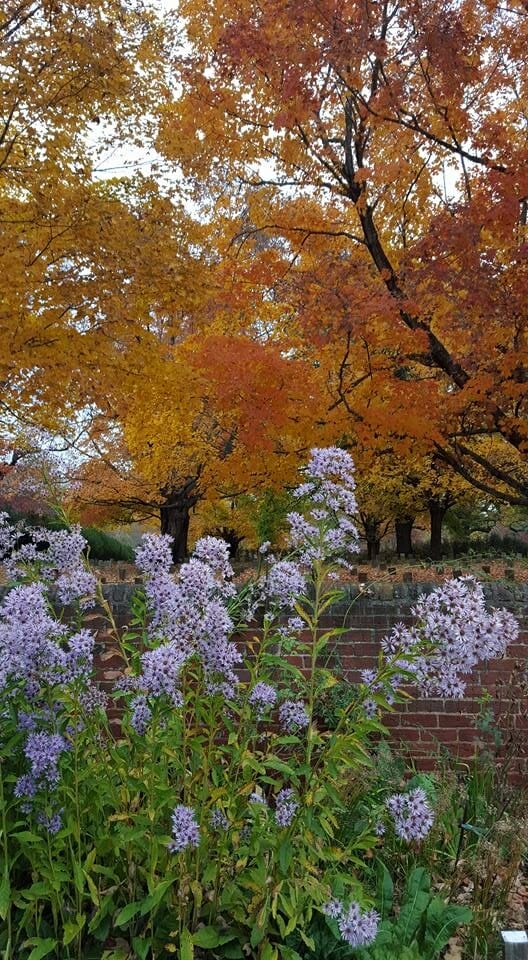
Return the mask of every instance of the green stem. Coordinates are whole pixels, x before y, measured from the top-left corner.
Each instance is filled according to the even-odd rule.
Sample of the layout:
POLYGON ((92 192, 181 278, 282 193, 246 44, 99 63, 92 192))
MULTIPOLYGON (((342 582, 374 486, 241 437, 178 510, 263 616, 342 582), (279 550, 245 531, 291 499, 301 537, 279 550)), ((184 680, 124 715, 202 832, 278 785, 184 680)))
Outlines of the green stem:
POLYGON ((12 934, 12 902, 10 893, 9 858, 7 822, 5 804, 2 766, 4 761, 0 760, 0 800, 1 810, 2 840, 4 860, 4 868, 3 870, 4 882, 9 892, 9 896, 6 919, 7 923, 7 942, 3 957, 3 960, 10 960, 11 956, 12 934))

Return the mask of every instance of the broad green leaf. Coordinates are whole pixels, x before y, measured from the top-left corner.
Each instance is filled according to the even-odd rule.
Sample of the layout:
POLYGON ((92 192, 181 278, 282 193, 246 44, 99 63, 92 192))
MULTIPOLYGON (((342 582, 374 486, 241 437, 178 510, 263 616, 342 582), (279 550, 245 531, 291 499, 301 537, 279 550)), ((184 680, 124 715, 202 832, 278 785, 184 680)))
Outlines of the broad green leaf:
POLYGON ((57 945, 57 940, 50 938, 43 939, 41 938, 33 938, 27 942, 27 945, 34 945, 33 949, 29 955, 28 960, 40 960, 51 952, 57 945))
MULTIPOLYGON (((132 943, 135 953, 139 958, 139 960, 146 960, 147 955, 150 948, 150 941, 139 937, 135 937, 132 939, 132 943)), ((190 959, 192 960, 192 954, 190 959)), ((183 958, 183 952, 182 955, 183 958)))
POLYGON ((116 925, 120 926, 124 925, 141 911, 144 901, 135 901, 125 906, 119 913, 115 921, 116 925))

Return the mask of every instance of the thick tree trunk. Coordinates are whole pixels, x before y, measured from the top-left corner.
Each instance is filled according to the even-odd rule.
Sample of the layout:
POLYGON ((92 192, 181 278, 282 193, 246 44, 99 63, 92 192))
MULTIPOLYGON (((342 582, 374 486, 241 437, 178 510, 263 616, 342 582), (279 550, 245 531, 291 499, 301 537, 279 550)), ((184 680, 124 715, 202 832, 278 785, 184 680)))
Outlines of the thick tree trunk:
POLYGON ((188 538, 190 518, 190 511, 200 498, 197 488, 197 479, 192 479, 177 489, 169 491, 164 491, 166 501, 160 505, 160 525, 162 534, 167 534, 173 538, 172 554, 174 563, 182 563, 188 555, 188 538))
POLYGON ((379 554, 380 550, 380 539, 368 539, 367 542, 367 556, 368 560, 372 562, 376 560, 379 554))
POLYGON ((430 555, 433 560, 440 560, 442 555, 442 530, 443 522, 447 508, 435 500, 429 501, 430 524, 430 555))
POLYGON ((404 556, 408 557, 413 554, 412 539, 412 531, 414 523, 414 518, 407 517, 395 521, 396 545, 396 550, 398 557, 404 556))

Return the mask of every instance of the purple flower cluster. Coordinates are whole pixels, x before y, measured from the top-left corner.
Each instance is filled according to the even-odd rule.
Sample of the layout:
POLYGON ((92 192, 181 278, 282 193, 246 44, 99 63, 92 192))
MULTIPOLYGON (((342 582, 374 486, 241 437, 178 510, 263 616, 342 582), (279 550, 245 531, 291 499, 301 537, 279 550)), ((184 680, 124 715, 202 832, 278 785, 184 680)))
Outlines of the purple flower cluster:
POLYGON ((26 681, 26 696, 37 696, 42 684, 66 684, 80 678, 86 680, 92 671, 94 638, 90 631, 83 629, 69 637, 67 627, 53 617, 46 599, 44 584, 34 583, 15 587, 9 592, 0 607, 0 692, 21 681, 26 681))
POLYGON ((205 537, 197 542, 193 557, 181 567, 178 580, 174 578, 170 569, 172 561, 169 538, 149 534, 144 536, 136 554, 137 563, 145 575, 145 590, 150 614, 149 635, 155 646, 141 656, 141 675, 134 680, 135 689, 149 697, 168 696, 176 706, 180 705, 179 677, 186 661, 196 655, 202 662, 210 692, 232 695, 238 683, 235 668, 241 659, 240 652, 230 638, 234 626, 224 603, 236 590, 229 580, 233 573, 228 560, 228 548, 225 542, 212 537, 205 537))
POLYGON ((79 601, 81 608, 85 609, 92 604, 97 582, 95 577, 86 567, 84 559, 87 543, 78 525, 69 530, 53 531, 41 528, 33 528, 22 525, 12 527, 6 514, 0 514, 0 561, 6 568, 10 576, 14 578, 25 573, 26 566, 37 565, 43 582, 55 583, 58 601, 65 605, 79 601))
POLYGON ((270 568, 266 577, 265 586, 267 595, 271 601, 281 606, 292 607, 297 599, 303 594, 306 588, 305 578, 297 564, 289 560, 281 560, 274 563, 270 568))
POLYGON ((200 842, 200 829, 196 819, 196 815, 193 808, 185 805, 179 805, 174 808, 171 818, 172 822, 172 839, 167 846, 171 853, 178 853, 190 847, 197 848, 200 842))
POLYGON ((251 706, 255 708, 257 716, 260 719, 268 709, 272 708, 275 704, 277 699, 277 693, 274 687, 263 682, 257 682, 253 688, 249 696, 248 701, 251 706))
POLYGON ((305 706, 302 702, 290 700, 286 700, 279 706, 279 719, 282 727, 287 733, 291 733, 295 732, 299 729, 307 726, 309 722, 309 717, 305 706))
POLYGON ((292 823, 299 805, 298 801, 295 798, 293 789, 285 788, 278 793, 276 800, 275 817, 277 825, 281 827, 288 827, 292 823))
POLYGON ((148 728, 152 714, 146 698, 143 694, 135 697, 131 704, 131 711, 130 724, 137 734, 143 736, 148 728))
POLYGON ((62 826, 62 811, 51 814, 47 814, 41 811, 37 815, 37 822, 47 830, 50 834, 54 835, 59 832, 62 826))
POLYGON ((229 828, 229 821, 224 812, 219 807, 215 807, 211 812, 209 822, 212 830, 219 832, 226 832, 229 828))
POLYGON ((16 797, 33 798, 38 791, 44 789, 51 791, 55 789, 60 779, 59 768, 59 762, 63 753, 69 749, 69 744, 61 734, 42 731, 29 733, 24 748, 24 754, 30 765, 29 773, 25 774, 18 779, 14 791, 16 797))
POLYGON ((505 609, 486 610, 483 588, 472 576, 447 581, 430 594, 421 597, 412 611, 417 619, 416 625, 411 627, 397 623, 392 631, 381 643, 386 656, 397 657, 396 665, 414 675, 424 695, 455 698, 463 696, 465 688, 463 676, 468 674, 478 662, 502 656, 508 645, 517 639, 519 628, 514 616, 505 609))
POLYGON ((256 791, 254 791, 248 796, 249 803, 258 805, 267 806, 267 801, 263 794, 256 791))
POLYGON ((406 794, 395 794, 387 799, 386 805, 393 819, 396 834, 406 841, 421 840, 427 836, 433 826, 434 820, 433 812, 427 800, 425 792, 420 788, 416 788, 406 794))
POLYGON ((348 908, 341 902, 337 900, 331 900, 324 908, 325 914, 331 918, 337 920, 338 927, 342 937, 351 947, 358 948, 367 946, 373 943, 376 938, 381 917, 375 910, 362 911, 358 903, 351 903, 348 908))
POLYGON ((301 561, 307 563, 322 559, 332 559, 342 562, 347 555, 358 551, 358 534, 354 518, 357 513, 353 460, 347 452, 339 448, 312 448, 311 456, 305 471, 307 480, 293 491, 296 497, 309 499, 310 506, 306 516, 295 511, 288 514, 291 546, 299 550, 301 561))

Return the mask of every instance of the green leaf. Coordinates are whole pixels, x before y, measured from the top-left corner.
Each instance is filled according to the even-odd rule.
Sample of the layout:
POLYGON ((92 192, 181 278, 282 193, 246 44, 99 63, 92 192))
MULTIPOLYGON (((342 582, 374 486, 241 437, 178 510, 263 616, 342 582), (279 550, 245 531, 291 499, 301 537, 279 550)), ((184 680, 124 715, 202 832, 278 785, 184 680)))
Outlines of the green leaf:
POLYGON ((155 887, 154 891, 148 896, 144 900, 141 907, 141 915, 143 916, 152 909, 159 905, 164 895, 175 881, 175 878, 170 878, 167 880, 163 881, 155 887))
POLYGON ((298 952, 291 948, 283 945, 279 945, 279 950, 282 960, 302 960, 302 959, 298 952))
POLYGON ((144 901, 135 901, 125 906, 119 913, 115 921, 116 925, 121 926, 126 924, 131 919, 139 913, 142 907, 144 901))
POLYGON ((387 868, 382 861, 378 861, 377 865, 378 883, 378 906, 379 912, 382 918, 386 918, 389 914, 392 907, 394 890, 393 881, 387 868))
POLYGON ((10 900, 10 883, 9 874, 6 870, 0 888, 0 919, 5 920, 9 912, 10 900))
POLYGON ((204 926, 194 933, 192 939, 194 945, 204 948, 213 948, 219 946, 222 942, 221 934, 213 927, 209 926, 204 926))
POLYGON ((255 925, 252 930, 250 939, 250 943, 252 947, 257 946, 263 939, 265 935, 265 928, 255 925))
POLYGON ((38 843, 42 841, 41 837, 29 831, 18 831, 10 834, 11 838, 17 839, 19 841, 23 843, 38 843))
POLYGON ((86 919, 86 915, 78 915, 75 921, 66 921, 64 925, 63 943, 66 947, 79 933, 83 927, 86 919))
POLYGON ((291 843, 288 841, 284 841, 280 844, 279 851, 279 863, 282 874, 286 874, 291 864, 293 857, 293 849, 291 843))
POLYGON ((445 903, 440 897, 435 897, 429 905, 426 916, 425 939, 425 949, 424 960, 434 960, 441 953, 456 930, 462 924, 470 923, 473 914, 470 909, 464 906, 445 903))
POLYGON ((57 945, 57 940, 50 938, 43 939, 41 938, 33 938, 25 943, 27 945, 34 945, 33 949, 29 955, 28 960, 39 960, 49 954, 57 945))
MULTIPOLYGON (((135 953, 139 958, 139 960, 146 960, 147 955, 150 947, 150 941, 139 937, 135 937, 132 939, 132 943, 135 953)), ((189 960, 192 960, 192 955, 191 953, 189 960)), ((181 956, 184 957, 183 951, 181 956)))
POLYGON ((193 937, 188 929, 186 927, 182 932, 180 939, 180 956, 181 960, 193 960, 194 956, 194 950, 193 937))

